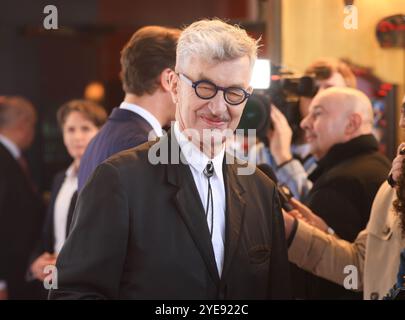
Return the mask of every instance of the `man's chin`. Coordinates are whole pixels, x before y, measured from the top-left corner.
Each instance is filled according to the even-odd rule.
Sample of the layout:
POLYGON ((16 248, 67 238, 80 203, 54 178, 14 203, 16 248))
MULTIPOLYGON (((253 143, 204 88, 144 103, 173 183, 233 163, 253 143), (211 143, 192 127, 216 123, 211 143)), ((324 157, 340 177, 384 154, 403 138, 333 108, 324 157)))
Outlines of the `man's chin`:
POLYGON ((322 155, 318 152, 316 150, 312 151, 311 149, 310 153, 316 160, 320 160, 322 157, 322 155))
POLYGON ((317 158, 316 154, 318 154, 317 149, 314 145, 310 144, 309 153, 315 157, 316 158, 317 158))

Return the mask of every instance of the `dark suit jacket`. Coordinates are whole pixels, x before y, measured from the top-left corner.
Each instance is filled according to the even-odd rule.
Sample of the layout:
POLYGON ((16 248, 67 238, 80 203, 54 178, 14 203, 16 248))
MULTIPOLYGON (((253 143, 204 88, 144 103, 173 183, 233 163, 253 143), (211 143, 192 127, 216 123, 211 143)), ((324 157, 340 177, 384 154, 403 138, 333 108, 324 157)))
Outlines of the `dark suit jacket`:
MULTIPOLYGON (((52 185, 50 202, 48 207, 44 225, 42 231, 42 235, 40 240, 35 250, 32 255, 32 261, 45 252, 53 253, 54 251, 55 240, 54 225, 54 218, 55 202, 64 181, 66 176, 66 170, 63 170, 55 175, 52 185)), ((75 192, 72 197, 70 202, 67 220, 66 229, 66 236, 69 234, 70 226, 77 198, 77 192, 75 192)))
POLYGON ((43 209, 41 201, 39 197, 33 190, 30 182, 18 163, 4 146, 0 142, 0 279, 7 281, 9 297, 12 299, 23 299, 36 298, 36 288, 31 284, 25 281, 25 275, 29 261, 29 257, 37 240, 39 239, 41 227, 43 222, 43 209))
POLYGON ((335 145, 324 158, 319 161, 317 169, 309 176, 315 182, 309 194, 306 203, 333 228, 340 237, 348 241, 354 241, 360 231, 364 229, 369 219, 372 203, 379 188, 386 179, 391 166, 387 158, 378 151, 378 144, 373 135, 363 135, 346 143, 335 145))
POLYGON ((89 144, 81 160, 78 177, 78 191, 80 192, 90 176, 98 165, 114 154, 137 146, 147 141, 149 132, 153 130, 149 123, 144 118, 133 112, 125 109, 115 108, 112 112, 107 121, 97 134, 89 144))
MULTIPOLYGON (((319 161, 317 169, 309 177, 315 182, 308 196, 307 203, 312 210, 325 220, 328 225, 333 228, 338 236, 350 242, 354 241, 360 231, 366 227, 369 217, 373 200, 380 186, 386 179, 391 166, 387 158, 378 152, 378 144, 373 135, 363 135, 346 143, 333 146, 324 158, 319 161)), ((354 298, 355 294, 338 285, 306 273, 306 289, 305 298, 317 299, 354 298)), ((357 295, 360 299, 362 295, 357 295)))
POLYGON ((189 167, 183 164, 162 164, 152 165, 148 160, 149 148, 170 144, 170 136, 164 136, 156 145, 151 142, 115 155, 98 167, 79 196, 70 234, 59 256, 57 263, 59 279, 59 289, 51 291, 50 299, 84 299, 88 298, 133 299, 250 299, 289 298, 289 273, 283 222, 278 197, 273 183, 259 170, 248 176, 237 175, 237 169, 241 164, 223 165, 226 195, 226 231, 224 265, 221 279, 217 270, 209 232, 203 207, 189 167))

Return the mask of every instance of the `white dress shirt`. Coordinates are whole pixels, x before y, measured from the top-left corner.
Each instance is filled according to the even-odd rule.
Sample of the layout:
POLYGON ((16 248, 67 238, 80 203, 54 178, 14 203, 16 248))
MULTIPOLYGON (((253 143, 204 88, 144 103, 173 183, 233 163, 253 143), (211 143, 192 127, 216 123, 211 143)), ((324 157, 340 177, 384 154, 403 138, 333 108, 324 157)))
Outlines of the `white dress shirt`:
POLYGON ((66 237, 66 233, 67 221, 69 209, 71 202, 72 197, 74 193, 78 188, 78 182, 77 171, 74 169, 73 164, 67 169, 65 179, 56 198, 54 208, 54 234, 55 238, 54 251, 58 255, 65 241, 66 237))
POLYGON ((143 118, 150 124, 154 131, 157 137, 162 137, 163 135, 162 129, 161 125, 154 115, 147 110, 137 105, 129 103, 125 101, 121 103, 120 108, 123 109, 131 111, 137 114, 143 118))
POLYGON ((21 152, 20 150, 15 143, 5 136, 0 134, 0 143, 2 143, 7 150, 11 153, 14 158, 15 159, 19 159, 21 156, 21 152))
MULTIPOLYGON (((211 160, 214 167, 214 175, 210 178, 213 200, 213 208, 214 216, 213 218, 212 243, 217 267, 220 277, 222 272, 224 259, 225 225, 225 217, 226 201, 224 181, 222 168, 225 151, 225 148, 216 156, 212 159, 209 158, 180 132, 177 120, 174 125, 174 133, 183 154, 189 165, 204 209, 206 209, 208 193, 208 179, 203 172, 208 162, 211 160)), ((211 220, 213 211, 209 210, 207 217, 207 222, 210 231, 212 229, 211 220)))

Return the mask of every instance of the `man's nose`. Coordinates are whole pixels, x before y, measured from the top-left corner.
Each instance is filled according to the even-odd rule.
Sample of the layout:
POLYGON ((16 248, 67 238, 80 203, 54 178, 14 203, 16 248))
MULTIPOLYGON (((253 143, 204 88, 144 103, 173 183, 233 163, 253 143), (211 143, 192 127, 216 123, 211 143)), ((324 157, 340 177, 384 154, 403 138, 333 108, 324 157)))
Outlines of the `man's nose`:
POLYGON ((306 129, 308 129, 310 124, 310 121, 309 116, 305 116, 307 117, 304 117, 300 123, 300 127, 305 130, 306 129))
POLYGON ((73 136, 75 140, 81 140, 83 138, 84 134, 81 132, 79 131, 81 130, 76 130, 76 131, 73 136))
POLYGON ((212 114, 217 116, 221 115, 225 112, 227 111, 227 104, 224 98, 224 95, 222 91, 218 91, 215 97, 211 99, 210 103, 209 104, 209 108, 212 114))

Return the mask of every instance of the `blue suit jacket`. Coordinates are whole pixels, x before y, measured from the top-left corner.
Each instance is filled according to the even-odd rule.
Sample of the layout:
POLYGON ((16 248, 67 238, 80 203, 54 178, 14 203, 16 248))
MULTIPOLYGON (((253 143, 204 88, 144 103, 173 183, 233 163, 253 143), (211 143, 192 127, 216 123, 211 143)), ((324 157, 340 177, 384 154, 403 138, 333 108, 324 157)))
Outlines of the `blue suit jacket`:
POLYGON ((78 177, 78 189, 79 193, 86 183, 89 177, 97 166, 112 155, 117 153, 137 146, 147 141, 149 132, 153 129, 149 123, 143 118, 134 112, 127 110, 118 108, 114 108, 106 123, 92 140, 89 144, 81 160, 78 177))

